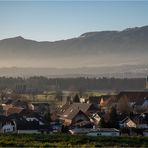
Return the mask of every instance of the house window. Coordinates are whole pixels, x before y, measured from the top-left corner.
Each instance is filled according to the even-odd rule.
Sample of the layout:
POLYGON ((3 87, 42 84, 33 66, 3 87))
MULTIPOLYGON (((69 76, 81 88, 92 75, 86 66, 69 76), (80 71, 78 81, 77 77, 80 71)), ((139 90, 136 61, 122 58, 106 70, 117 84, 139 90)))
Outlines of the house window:
POLYGON ((8 127, 7 131, 11 131, 10 130, 8 127))
POLYGON ((103 135, 101 133, 97 133, 98 137, 99 136, 103 135))

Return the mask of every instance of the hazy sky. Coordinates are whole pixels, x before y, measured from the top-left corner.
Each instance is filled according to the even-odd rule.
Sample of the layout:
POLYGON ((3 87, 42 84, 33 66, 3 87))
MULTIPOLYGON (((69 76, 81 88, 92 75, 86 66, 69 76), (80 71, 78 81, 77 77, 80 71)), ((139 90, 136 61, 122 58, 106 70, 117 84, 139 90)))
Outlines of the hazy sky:
POLYGON ((0 39, 2 39, 17 36, 22 36, 25 38, 41 41, 45 40, 50 41, 65 39, 79 36, 83 33, 91 31, 110 30, 121 30, 130 27, 141 26, 148 25, 148 1, 124 1, 120 2, 114 1, 80 1, 70 1, 72 2, 64 1, 43 1, 45 2, 37 1, 5 1, 0 1, 0 39))

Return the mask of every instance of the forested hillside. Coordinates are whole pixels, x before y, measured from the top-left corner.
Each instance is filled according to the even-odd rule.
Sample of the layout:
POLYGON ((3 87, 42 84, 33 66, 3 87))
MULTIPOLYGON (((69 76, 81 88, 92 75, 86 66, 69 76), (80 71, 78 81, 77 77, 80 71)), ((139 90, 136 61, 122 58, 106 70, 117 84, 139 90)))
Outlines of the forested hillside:
POLYGON ((9 77, 11 78, 4 77, 0 77, 0 88, 7 88, 16 89, 16 86, 21 85, 25 85, 26 88, 31 88, 36 89, 41 91, 44 90, 58 90, 56 89, 65 90, 107 90, 134 90, 145 89, 145 79, 143 78, 122 79, 108 78, 66 78, 55 78, 37 77, 31 77, 26 79, 22 78, 15 78, 9 77))

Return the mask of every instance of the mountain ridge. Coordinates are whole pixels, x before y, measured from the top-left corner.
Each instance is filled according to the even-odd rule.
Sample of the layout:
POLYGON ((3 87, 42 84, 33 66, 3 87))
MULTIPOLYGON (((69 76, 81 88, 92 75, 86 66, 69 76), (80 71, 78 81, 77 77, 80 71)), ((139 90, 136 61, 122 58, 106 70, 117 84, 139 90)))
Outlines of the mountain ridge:
POLYGON ((73 67, 93 66, 98 66, 102 64, 111 65, 109 64, 124 63, 134 63, 139 64, 144 63, 148 63, 147 57, 148 51, 148 26, 129 28, 120 31, 107 31, 87 32, 82 34, 78 37, 65 40, 53 41, 54 42, 46 41, 37 41, 23 38, 22 36, 17 36, 17 37, 0 40, 0 67, 7 66, 9 67, 14 66, 23 67, 27 66, 36 67, 36 66, 41 67, 73 67))
POLYGON ((21 35, 8 38, 1 39, 0 41, 5 40, 12 39, 16 39, 14 38, 18 39, 22 39, 38 42, 49 42, 49 43, 53 42, 57 42, 62 41, 69 40, 73 39, 78 38, 86 34, 93 34, 94 32, 94 34, 98 33, 113 32, 118 33, 125 32, 134 31, 138 31, 139 29, 142 30, 146 30, 144 29, 148 30, 148 25, 140 27, 127 28, 122 30, 108 30, 98 31, 94 31, 90 32, 92 31, 88 32, 82 33, 80 36, 72 38, 66 39, 57 40, 53 41, 39 41, 31 39, 27 39, 22 36, 21 35))

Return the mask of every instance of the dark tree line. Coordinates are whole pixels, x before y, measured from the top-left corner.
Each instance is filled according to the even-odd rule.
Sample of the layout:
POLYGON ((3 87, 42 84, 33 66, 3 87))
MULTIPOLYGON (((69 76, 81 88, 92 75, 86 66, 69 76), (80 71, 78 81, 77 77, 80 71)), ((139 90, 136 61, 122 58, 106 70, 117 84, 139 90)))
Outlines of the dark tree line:
POLYGON ((37 77, 31 77, 26 79, 18 77, 19 78, 15 78, 9 77, 10 78, 4 77, 0 77, 0 89, 6 88, 10 88, 15 90, 17 85, 25 85, 27 89, 28 88, 35 88, 41 90, 53 90, 51 89, 60 90, 111 90, 109 89, 116 90, 127 90, 144 89, 145 87, 145 79, 143 78, 136 78, 126 79, 108 78, 55 78, 37 77))

